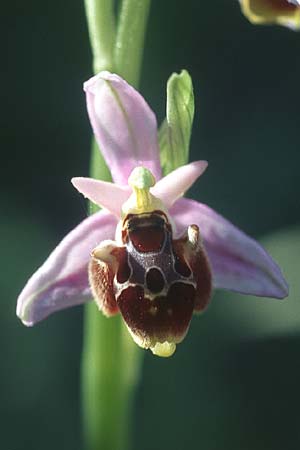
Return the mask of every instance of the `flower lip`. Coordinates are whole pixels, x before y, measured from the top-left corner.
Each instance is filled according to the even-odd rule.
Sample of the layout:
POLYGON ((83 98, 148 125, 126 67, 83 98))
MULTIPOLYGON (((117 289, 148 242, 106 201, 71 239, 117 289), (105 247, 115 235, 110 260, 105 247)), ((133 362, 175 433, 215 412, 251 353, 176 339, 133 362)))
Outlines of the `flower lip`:
POLYGON ((124 219, 122 237, 126 248, 127 258, 121 261, 116 273, 124 273, 129 266, 129 278, 122 283, 118 282, 115 286, 116 301, 127 326, 136 343, 144 348, 149 348, 156 354, 163 356, 170 356, 175 350, 176 344, 182 341, 188 329, 194 310, 203 310, 207 304, 211 293, 211 280, 210 269, 203 254, 204 250, 200 241, 198 232, 191 233, 187 232, 179 239, 173 240, 172 228, 163 212, 156 211, 148 214, 130 215, 124 219))

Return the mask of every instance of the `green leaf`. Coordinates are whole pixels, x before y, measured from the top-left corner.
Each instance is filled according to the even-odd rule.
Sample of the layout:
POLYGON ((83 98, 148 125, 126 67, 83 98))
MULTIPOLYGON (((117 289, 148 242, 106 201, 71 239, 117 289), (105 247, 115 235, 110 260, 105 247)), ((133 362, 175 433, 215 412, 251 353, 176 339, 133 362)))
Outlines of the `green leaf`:
POLYGON ((185 69, 179 74, 174 73, 169 79, 167 85, 167 94, 166 117, 161 126, 159 132, 159 140, 161 164, 165 175, 182 165, 187 164, 189 157, 189 149, 194 113, 194 102, 193 87, 191 78, 187 71, 185 69))

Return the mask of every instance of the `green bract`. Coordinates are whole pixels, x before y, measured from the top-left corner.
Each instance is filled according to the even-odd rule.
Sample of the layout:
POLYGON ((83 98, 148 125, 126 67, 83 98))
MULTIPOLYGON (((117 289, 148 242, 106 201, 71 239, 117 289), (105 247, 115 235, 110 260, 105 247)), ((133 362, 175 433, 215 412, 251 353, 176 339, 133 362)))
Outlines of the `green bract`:
POLYGON ((159 130, 159 140, 161 164, 165 175, 177 168, 187 163, 189 159, 189 149, 194 113, 194 100, 192 80, 190 76, 186 70, 182 70, 180 74, 174 73, 169 79, 167 85, 167 94, 166 117, 159 130))

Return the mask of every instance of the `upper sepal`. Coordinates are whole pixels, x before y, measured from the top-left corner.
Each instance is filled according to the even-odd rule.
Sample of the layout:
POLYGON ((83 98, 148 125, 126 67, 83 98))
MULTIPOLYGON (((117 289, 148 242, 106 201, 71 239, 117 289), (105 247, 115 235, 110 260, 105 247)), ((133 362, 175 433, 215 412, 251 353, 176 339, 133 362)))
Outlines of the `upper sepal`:
POLYGON ((107 164, 111 171, 112 177, 115 182, 126 186, 128 177, 134 168, 143 165, 149 169, 158 180, 161 176, 158 147, 156 118, 149 106, 137 91, 118 75, 104 71, 93 77, 84 84, 84 89, 86 93, 87 107, 89 116, 97 142, 107 164))

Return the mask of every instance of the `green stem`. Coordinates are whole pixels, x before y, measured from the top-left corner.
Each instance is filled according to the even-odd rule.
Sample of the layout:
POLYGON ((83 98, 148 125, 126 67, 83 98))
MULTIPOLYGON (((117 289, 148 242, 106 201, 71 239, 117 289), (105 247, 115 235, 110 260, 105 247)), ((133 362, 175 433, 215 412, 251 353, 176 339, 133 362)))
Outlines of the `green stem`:
MULTIPOLYGON (((128 450, 130 445, 130 437, 133 401, 136 388, 139 379, 140 369, 143 352, 134 343, 124 325, 120 315, 108 319, 99 312, 94 302, 85 306, 84 329, 84 338, 82 364, 82 381, 83 427, 85 450, 128 450)), ((115 25, 112 0, 85 0, 86 11, 90 37, 94 58, 94 71, 109 70, 116 72, 124 77, 132 84, 136 86, 139 80, 146 24, 149 11, 150 0, 124 0, 121 6, 117 36, 115 37, 115 25)), ((111 181, 111 176, 95 141, 93 139, 91 163, 91 177, 111 181)), ((94 213, 97 209, 94 205, 90 205, 90 212, 94 213)))
POLYGON ((113 70, 113 52, 115 40, 115 19, 113 11, 114 4, 114 0, 84 0, 89 33, 93 56, 93 64, 94 72, 97 73, 102 70, 113 70))
POLYGON ((126 79, 127 82, 136 87, 138 87, 141 69, 145 35, 150 6, 150 0, 123 0, 121 7, 116 39, 114 59, 116 72, 126 79))
POLYGON ((130 425, 132 414, 132 404, 135 389, 139 376, 140 366, 139 362, 140 351, 133 342, 129 341, 130 337, 124 327, 120 315, 108 319, 101 314, 94 302, 86 305, 84 327, 85 331, 84 340, 84 347, 82 364, 83 382, 84 380, 82 393, 83 397, 84 439, 87 450, 128 450, 130 442, 130 425))

